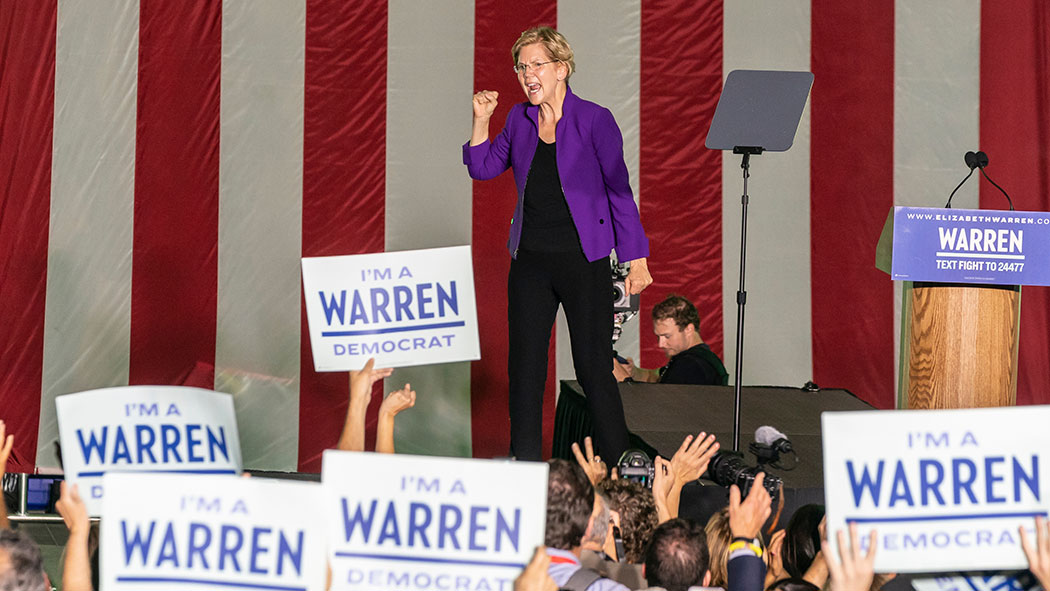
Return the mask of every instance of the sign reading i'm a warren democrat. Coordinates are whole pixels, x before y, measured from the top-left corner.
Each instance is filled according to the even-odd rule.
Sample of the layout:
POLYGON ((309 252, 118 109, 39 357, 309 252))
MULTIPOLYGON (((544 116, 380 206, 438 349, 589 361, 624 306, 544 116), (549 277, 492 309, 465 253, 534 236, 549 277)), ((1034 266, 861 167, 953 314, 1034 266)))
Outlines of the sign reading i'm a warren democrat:
POLYGON ((242 466, 241 452, 232 395, 196 388, 169 386, 132 386, 101 389, 56 397, 56 404, 64 470, 67 480, 78 485, 90 513, 98 516, 104 494, 103 475, 109 472, 172 472, 202 474, 239 474, 242 466))
POLYGON ((361 369, 369 358, 376 357, 376 367, 398 367, 480 359, 471 253, 469 245, 445 248, 358 255, 302 258, 304 291, 314 363, 316 371, 341 371, 361 369))
POLYGON ((833 532, 846 529, 848 523, 856 523, 864 540, 871 529, 877 530, 876 572, 936 572, 1023 568, 1027 564, 1021 548, 1018 527, 1023 525, 1032 536, 1035 516, 1047 515, 1050 491, 1050 406, 1022 407, 952 410, 910 410, 870 412, 824 412, 822 418, 825 491, 829 539, 835 545, 833 532))
POLYGON ((1010 285, 1050 285, 1050 213, 1044 212, 894 207, 892 278, 898 280, 961 283, 980 283, 1010 285))
POLYGON ((106 489, 101 525, 101 588, 112 591, 166 591, 235 588, 268 591, 319 591, 325 588, 325 526, 320 513, 321 487, 316 483, 227 476, 111 473, 104 478, 106 489))
POLYGON ((333 590, 362 591, 377 589, 398 589, 404 591, 430 591, 437 589, 476 591, 509 591, 537 546, 543 544, 546 514, 547 464, 535 462, 514 462, 328 451, 323 452, 322 481, 326 497, 324 513, 329 526, 329 553, 333 590))

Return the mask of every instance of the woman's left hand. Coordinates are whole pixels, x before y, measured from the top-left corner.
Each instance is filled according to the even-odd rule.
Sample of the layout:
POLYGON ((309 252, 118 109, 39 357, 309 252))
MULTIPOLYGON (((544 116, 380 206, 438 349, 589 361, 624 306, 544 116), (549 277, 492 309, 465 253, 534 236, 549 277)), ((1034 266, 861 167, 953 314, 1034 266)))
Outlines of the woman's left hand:
POLYGON ((646 258, 641 258, 630 261, 630 269, 625 280, 625 287, 629 295, 640 294, 643 290, 651 284, 653 280, 648 270, 646 258))

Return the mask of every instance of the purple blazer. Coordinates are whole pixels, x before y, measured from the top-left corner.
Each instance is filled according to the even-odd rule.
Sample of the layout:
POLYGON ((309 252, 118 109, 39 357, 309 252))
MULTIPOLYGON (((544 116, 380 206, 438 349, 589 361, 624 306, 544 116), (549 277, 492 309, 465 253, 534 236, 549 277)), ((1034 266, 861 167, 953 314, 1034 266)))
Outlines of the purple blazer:
MULTIPOLYGON (((580 99, 568 89, 563 104, 563 114, 556 127, 557 165, 563 191, 585 255, 590 262, 608 256, 614 247, 621 262, 649 256, 649 246, 632 193, 623 154, 622 135, 610 111, 592 102, 580 99)), ((520 102, 512 107, 503 130, 494 140, 471 147, 468 141, 463 147, 463 161, 472 179, 485 180, 493 178, 512 166, 519 198, 511 224, 508 248, 515 258, 522 231, 524 189, 538 142, 538 106, 520 102)))

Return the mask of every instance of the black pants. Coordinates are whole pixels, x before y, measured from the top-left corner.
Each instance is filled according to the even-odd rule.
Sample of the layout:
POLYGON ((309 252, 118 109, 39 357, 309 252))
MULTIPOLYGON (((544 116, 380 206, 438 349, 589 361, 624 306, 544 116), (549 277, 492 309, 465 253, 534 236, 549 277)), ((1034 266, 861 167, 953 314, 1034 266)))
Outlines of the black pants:
POLYGON ((612 370, 613 291, 608 257, 590 263, 582 253, 552 253, 521 251, 511 265, 508 283, 510 417, 511 421, 511 454, 521 460, 541 460, 543 394, 546 380, 550 338, 559 303, 564 307, 570 335, 573 361, 577 377, 584 391, 595 434, 598 451, 609 466, 613 465, 629 444, 622 403, 612 370))

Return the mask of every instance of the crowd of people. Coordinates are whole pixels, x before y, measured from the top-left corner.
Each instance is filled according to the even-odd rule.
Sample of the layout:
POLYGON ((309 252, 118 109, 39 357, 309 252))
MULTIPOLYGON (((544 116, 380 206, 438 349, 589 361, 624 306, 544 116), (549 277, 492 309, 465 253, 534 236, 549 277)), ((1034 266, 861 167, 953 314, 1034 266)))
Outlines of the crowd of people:
MULTIPOLYGON (((590 437, 572 447, 576 462, 557 458, 549 461, 545 539, 514 583, 514 591, 597 591, 723 589, 727 591, 877 591, 892 575, 875 575, 876 532, 862 545, 855 528, 837 532, 838 556, 830 553, 822 505, 807 505, 796 510, 784 528, 764 538, 774 503, 760 473, 744 496, 735 485, 729 489, 728 505, 704 524, 677 517, 682 486, 701 477, 719 447, 713 436, 702 433, 686 437, 670 459, 656 457, 649 487, 635 479, 622 478, 595 454, 590 437)), ((61 588, 70 591, 92 591, 98 588, 98 554, 107 550, 99 547, 97 529, 92 524, 76 486, 63 483, 56 509, 70 532, 62 559, 61 588)), ((26 533, 11 527, 5 504, 0 503, 0 591, 43 591, 53 588, 38 546, 26 533)), ((364 449, 364 417, 375 381, 391 375, 391 370, 375 370, 371 361, 362 371, 353 372, 346 424, 336 448, 360 451, 364 449)), ((1033 574, 1045 589, 1050 585, 1050 523, 1041 517, 1036 519, 1036 538, 1033 544, 1021 527, 1021 542, 1033 574)), ((393 426, 395 415, 414 404, 416 393, 407 385, 386 395, 381 403, 376 452, 393 453, 393 426)), ((0 477, 5 470, 15 437, 0 420, 0 477)))

